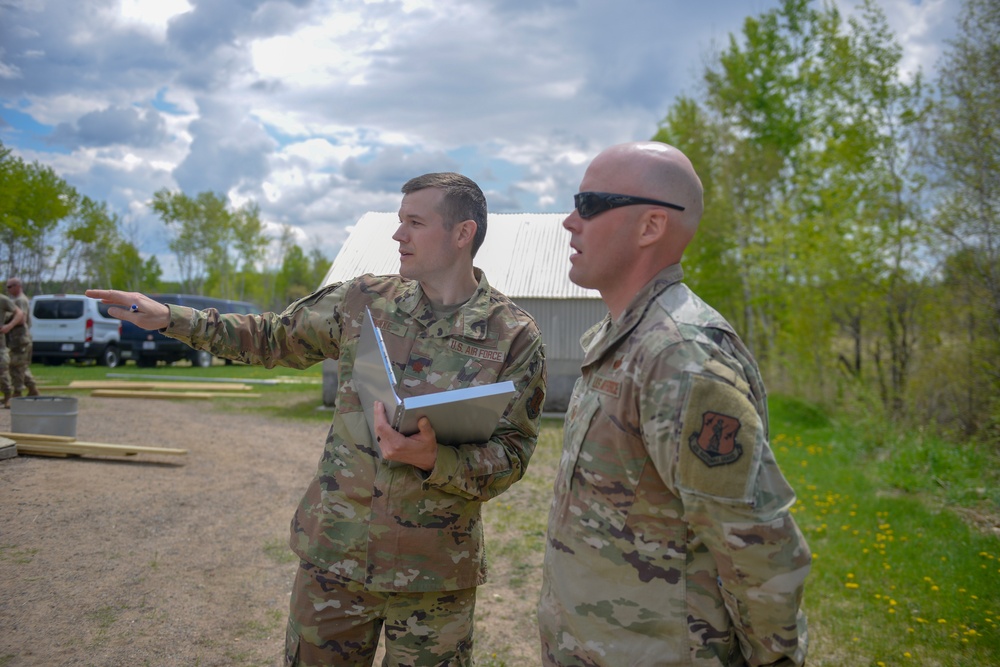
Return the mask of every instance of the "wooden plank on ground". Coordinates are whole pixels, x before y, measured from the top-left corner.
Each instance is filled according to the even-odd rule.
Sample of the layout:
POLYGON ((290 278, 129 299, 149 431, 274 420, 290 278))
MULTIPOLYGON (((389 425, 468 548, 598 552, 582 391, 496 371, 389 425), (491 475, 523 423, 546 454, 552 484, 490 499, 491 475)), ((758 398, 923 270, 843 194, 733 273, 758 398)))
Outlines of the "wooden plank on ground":
POLYGON ((134 456, 138 454, 178 455, 186 455, 188 450, 184 449, 131 445, 123 445, 80 441, 62 436, 45 436, 37 434, 7 433, 0 437, 0 442, 9 442, 16 445, 16 453, 51 456, 84 456, 88 455, 119 456, 134 456))
POLYGON ((112 390, 159 390, 157 389, 208 391, 249 391, 253 388, 248 384, 189 382, 172 381, 162 382, 143 382, 112 380, 73 380, 68 386, 73 389, 112 390))
POLYGON ((30 451, 20 446, 14 446, 20 455, 31 455, 64 458, 68 458, 70 454, 59 452, 54 452, 46 451, 44 448, 36 451, 30 451))
POLYGON ((201 399, 224 398, 260 398, 262 394, 256 393, 205 392, 191 391, 178 392, 162 391, 136 391, 114 390, 94 390, 90 395, 96 397, 138 398, 149 399, 201 399))
POLYGON ((80 455, 134 456, 138 454, 179 455, 186 455, 189 450, 183 449, 154 447, 83 442, 46 444, 37 442, 17 443, 18 453, 37 453, 47 455, 51 454, 80 455))
POLYGON ((67 443, 74 442, 77 438, 70 436, 66 436, 42 434, 11 432, 0 432, 0 438, 6 438, 18 442, 38 441, 45 442, 52 442, 67 443))

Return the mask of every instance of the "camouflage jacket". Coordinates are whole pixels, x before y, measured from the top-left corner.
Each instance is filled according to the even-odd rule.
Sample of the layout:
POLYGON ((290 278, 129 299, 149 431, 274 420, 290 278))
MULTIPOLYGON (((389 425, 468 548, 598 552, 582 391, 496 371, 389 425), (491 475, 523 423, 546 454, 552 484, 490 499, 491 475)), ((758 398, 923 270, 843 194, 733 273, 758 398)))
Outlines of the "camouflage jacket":
POLYGON ((489 285, 478 269, 479 289, 468 303, 445 319, 437 320, 418 283, 393 276, 363 276, 327 287, 290 305, 282 314, 238 316, 171 306, 171 322, 165 333, 216 355, 259 365, 303 368, 328 358, 338 359, 338 387, 335 412, 316 476, 309 485, 292 520, 290 547, 303 559, 378 591, 447 591, 477 586, 487 579, 480 505, 522 478, 536 443, 545 388, 545 366, 541 338, 532 318, 489 285), (518 390, 488 443, 440 447, 435 468, 427 474, 409 465, 390 465, 378 456, 352 378, 353 363, 366 305, 382 332, 399 381, 400 396, 512 380, 518 390))
POLYGON ((24 314, 24 321, 19 325, 11 329, 6 336, 6 345, 10 348, 18 348, 22 347, 30 341, 30 301, 26 295, 22 293, 17 297, 12 299, 14 305, 21 309, 24 314))
POLYGON ((543 659, 547 665, 802 665, 806 650, 805 618, 799 607, 812 555, 788 511, 795 499, 769 448, 766 397, 754 359, 726 321, 681 283, 681 265, 672 265, 644 287, 616 323, 608 317, 584 335, 585 359, 566 414, 563 452, 550 511, 539 614, 543 659))
MULTIPOLYGON (((11 320, 14 315, 15 309, 18 307, 14 300, 7 296, 0 293, 0 324, 4 324, 11 320)), ((0 346, 6 351, 6 335, 0 332, 0 346)))

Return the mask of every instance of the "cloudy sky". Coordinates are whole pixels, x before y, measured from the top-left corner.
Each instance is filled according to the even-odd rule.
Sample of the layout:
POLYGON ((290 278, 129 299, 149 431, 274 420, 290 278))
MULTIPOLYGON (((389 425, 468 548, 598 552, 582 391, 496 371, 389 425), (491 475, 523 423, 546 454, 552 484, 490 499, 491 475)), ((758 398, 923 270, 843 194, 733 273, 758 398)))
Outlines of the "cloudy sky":
MULTIPOLYGON (((82 193, 107 204, 123 218, 128 234, 145 254, 157 254, 169 277, 174 277, 166 230, 145 204, 161 188, 227 193, 234 206, 255 199, 271 232, 290 224, 306 251, 316 244, 332 259, 353 222, 367 210, 396 211, 403 181, 427 171, 458 171, 478 180, 494 212, 566 212, 588 160, 606 145, 651 137, 677 94, 695 94, 707 59, 734 34, 739 34, 744 18, 778 6, 777 0, 241 0, 0 0, 0 140, 24 159, 48 164, 82 193)), ((945 44, 955 33, 956 0, 878 0, 905 50, 904 68, 932 72, 945 44)), ((837 0, 846 13, 855 2, 837 0)))

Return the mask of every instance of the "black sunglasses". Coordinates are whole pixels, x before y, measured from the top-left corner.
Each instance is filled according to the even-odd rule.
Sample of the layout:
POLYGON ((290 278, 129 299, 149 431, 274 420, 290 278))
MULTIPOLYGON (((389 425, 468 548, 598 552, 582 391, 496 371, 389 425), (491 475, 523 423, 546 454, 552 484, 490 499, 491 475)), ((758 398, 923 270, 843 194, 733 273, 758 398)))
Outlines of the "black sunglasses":
POLYGON ((581 218, 589 219, 601 213, 616 208, 634 205, 652 205, 665 207, 684 212, 685 207, 671 203, 635 196, 602 192, 582 192, 574 195, 574 205, 581 218))

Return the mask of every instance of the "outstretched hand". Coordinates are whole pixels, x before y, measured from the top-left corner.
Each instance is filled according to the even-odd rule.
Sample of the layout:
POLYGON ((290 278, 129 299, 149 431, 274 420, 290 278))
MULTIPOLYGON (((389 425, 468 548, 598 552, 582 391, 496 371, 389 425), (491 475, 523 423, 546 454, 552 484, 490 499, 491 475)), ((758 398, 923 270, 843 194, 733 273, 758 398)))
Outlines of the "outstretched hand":
POLYGON ((104 303, 112 306, 108 311, 110 316, 130 322, 141 328, 150 330, 166 328, 169 323, 169 307, 154 300, 140 293, 111 290, 90 289, 85 292, 86 296, 99 299, 104 303))
POLYGON ((375 432, 382 455, 387 460, 410 464, 424 471, 431 471, 436 463, 438 446, 435 431, 426 417, 421 417, 417 424, 419 431, 411 436, 406 436, 393 429, 388 422, 384 406, 381 402, 376 401, 375 405, 374 420, 375 432))

